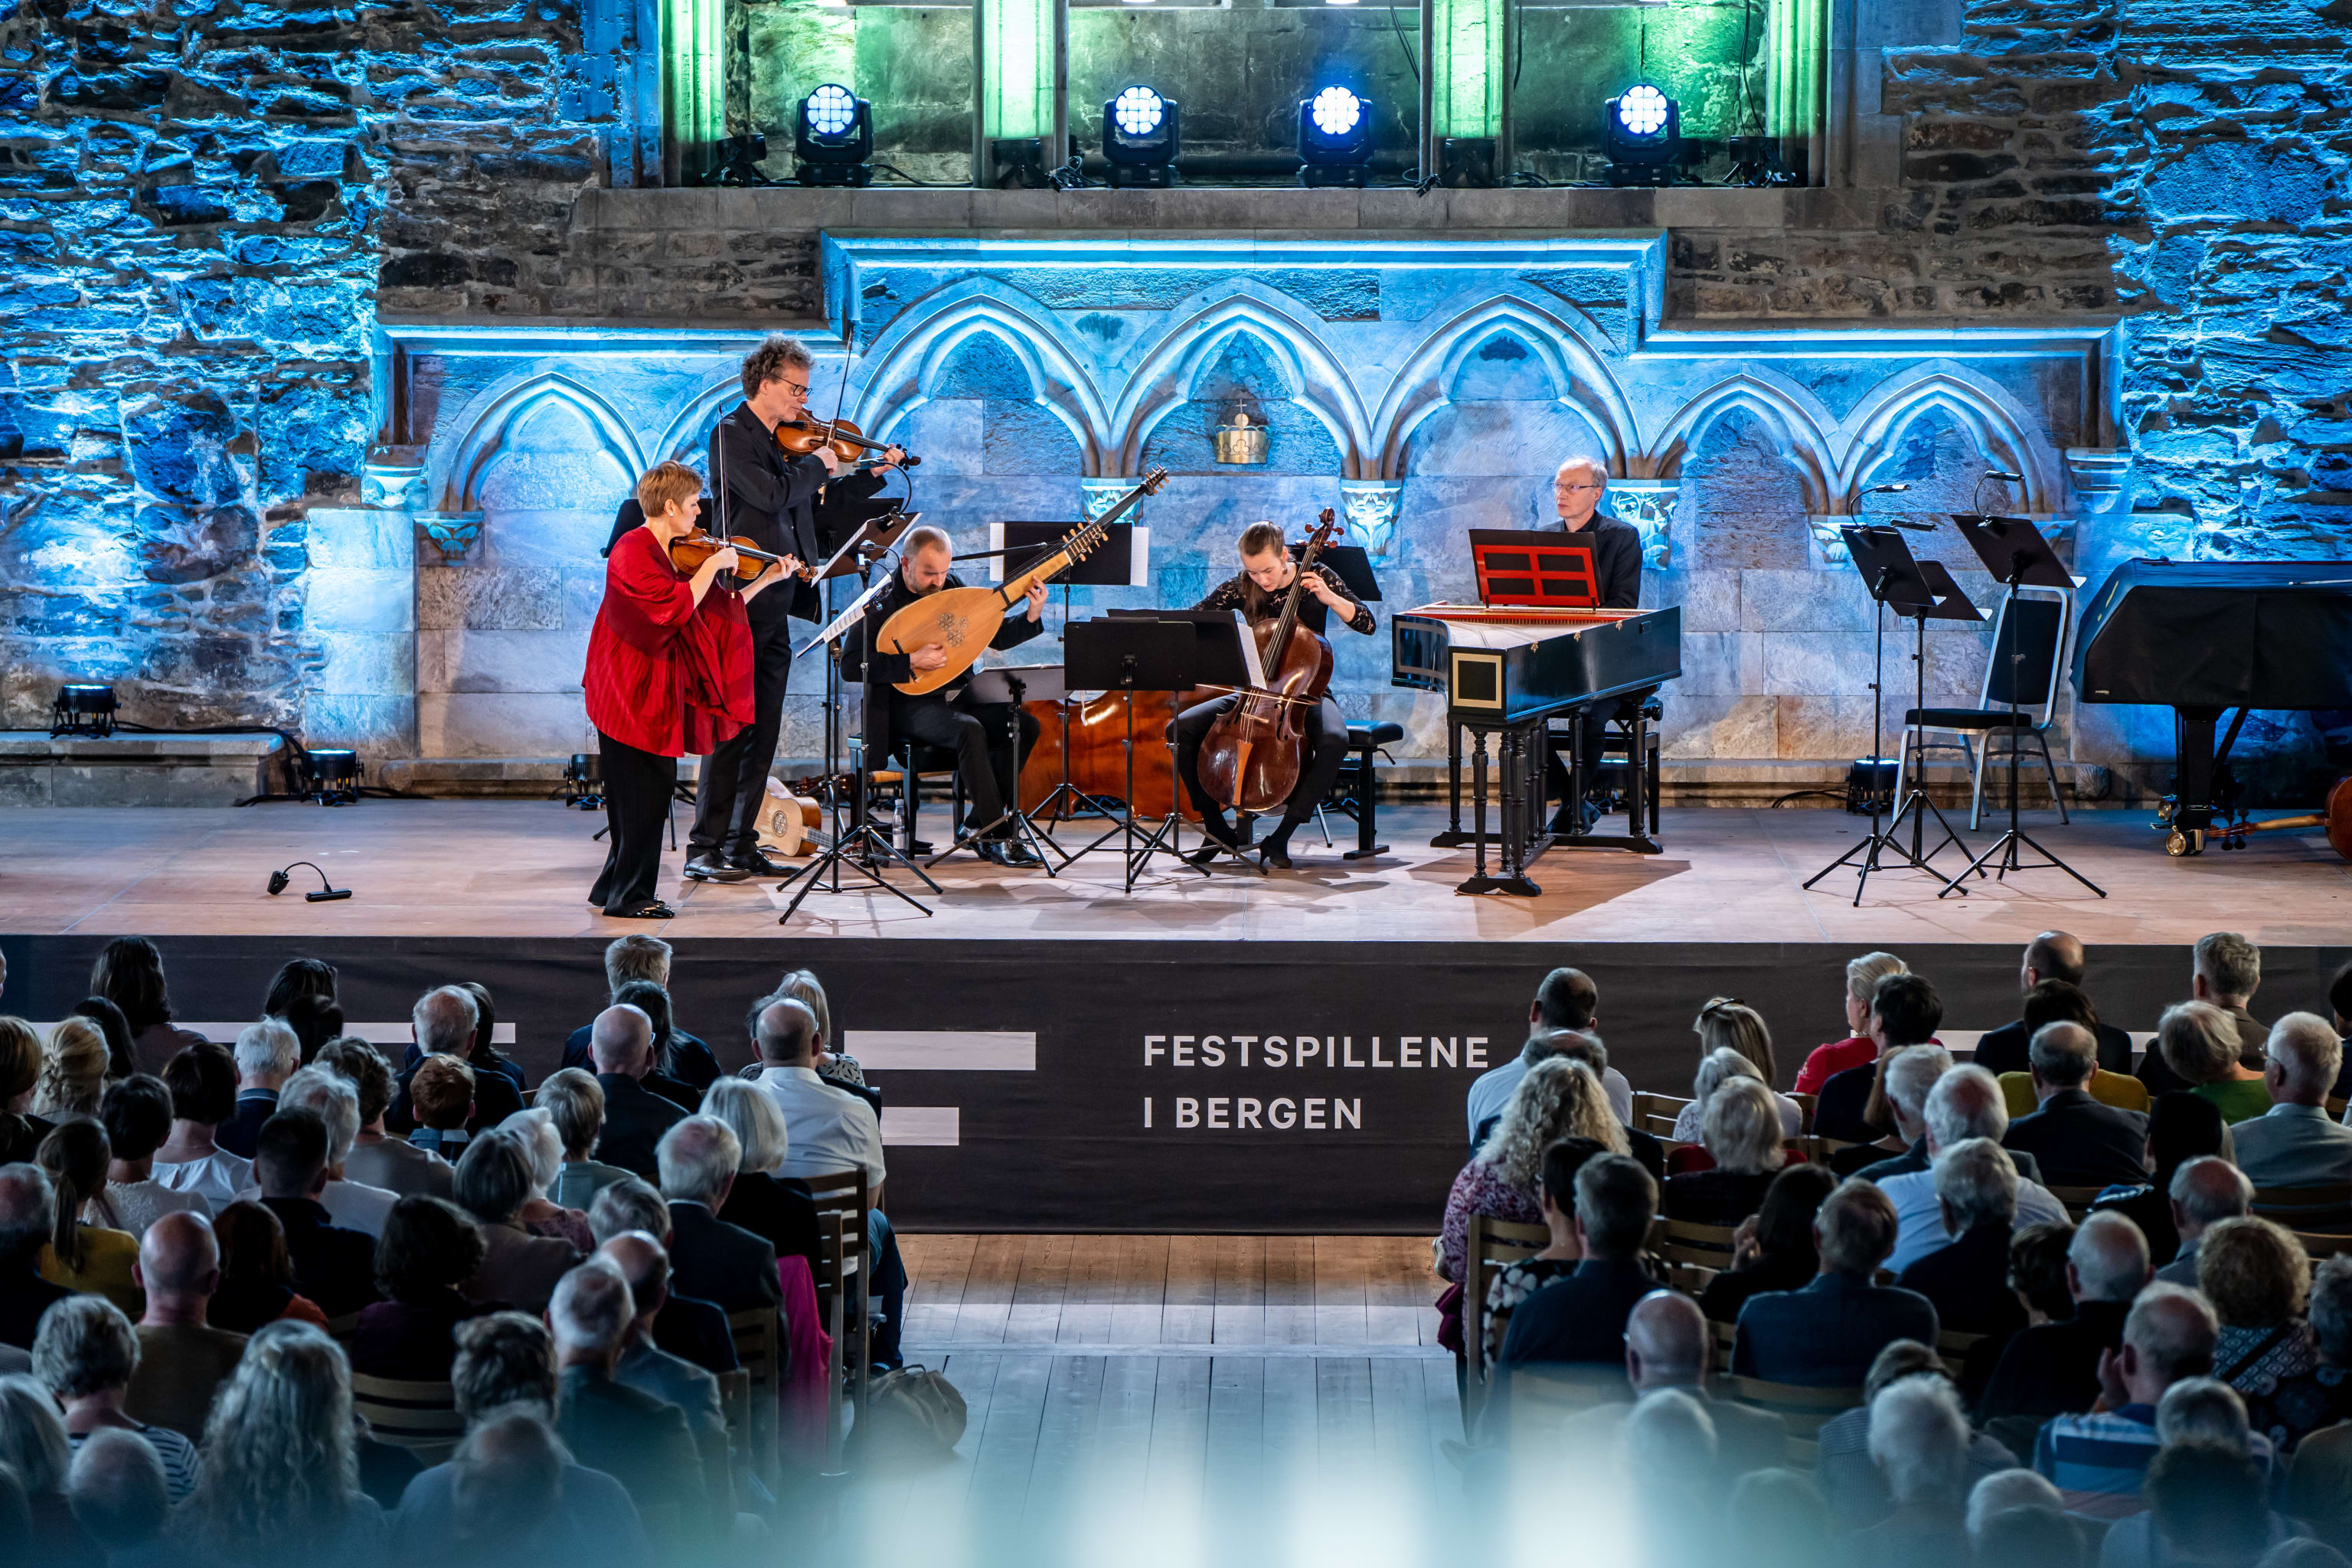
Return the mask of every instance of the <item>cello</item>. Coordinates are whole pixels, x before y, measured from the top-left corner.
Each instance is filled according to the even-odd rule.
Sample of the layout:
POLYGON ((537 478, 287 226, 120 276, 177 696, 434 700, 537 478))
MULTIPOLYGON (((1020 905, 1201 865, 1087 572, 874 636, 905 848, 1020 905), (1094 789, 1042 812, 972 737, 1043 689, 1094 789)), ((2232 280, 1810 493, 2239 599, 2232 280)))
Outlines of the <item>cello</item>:
POLYGON ((1307 574, 1337 530, 1335 511, 1326 507, 1304 549, 1278 618, 1252 626, 1267 687, 1245 693, 1211 725, 1199 753, 1200 778, 1211 796, 1236 812, 1265 816, 1281 809, 1297 787, 1302 767, 1307 709, 1321 703, 1333 672, 1333 654, 1326 638, 1297 625, 1307 574))

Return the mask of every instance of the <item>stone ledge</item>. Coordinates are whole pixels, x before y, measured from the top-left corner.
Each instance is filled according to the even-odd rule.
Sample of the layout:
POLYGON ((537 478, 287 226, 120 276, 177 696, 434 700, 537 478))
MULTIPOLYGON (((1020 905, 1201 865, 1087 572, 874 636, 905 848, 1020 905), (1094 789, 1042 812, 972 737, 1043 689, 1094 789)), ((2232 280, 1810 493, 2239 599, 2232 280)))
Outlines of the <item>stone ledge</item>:
POLYGON ((285 744, 276 734, 213 733, 50 737, 45 731, 0 731, 0 806, 220 806, 268 791, 285 744))

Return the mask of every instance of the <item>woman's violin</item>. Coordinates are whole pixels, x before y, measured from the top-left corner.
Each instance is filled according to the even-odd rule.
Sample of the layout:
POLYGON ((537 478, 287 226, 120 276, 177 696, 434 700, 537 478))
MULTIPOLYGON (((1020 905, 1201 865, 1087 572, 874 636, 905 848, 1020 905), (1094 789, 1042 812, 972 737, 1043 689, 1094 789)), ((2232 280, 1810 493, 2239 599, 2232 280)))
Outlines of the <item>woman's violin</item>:
MULTIPOLYGON (((669 559, 677 569, 691 574, 719 551, 732 548, 741 559, 763 563, 750 574, 736 574, 731 581, 738 590, 750 585, 763 573, 768 563, 782 564, 783 556, 758 549, 748 537, 720 538, 698 528, 668 542, 669 559)), ((804 563, 793 574, 803 581, 814 581, 814 568, 804 563)))
MULTIPOLYGON (((851 420, 837 417, 829 421, 808 419, 786 421, 775 427, 774 437, 782 450, 796 457, 811 455, 822 447, 830 447, 840 462, 846 466, 864 460, 865 454, 887 451, 889 443, 869 440, 851 420)), ((918 467, 920 458, 908 455, 900 458, 900 467, 918 467)))

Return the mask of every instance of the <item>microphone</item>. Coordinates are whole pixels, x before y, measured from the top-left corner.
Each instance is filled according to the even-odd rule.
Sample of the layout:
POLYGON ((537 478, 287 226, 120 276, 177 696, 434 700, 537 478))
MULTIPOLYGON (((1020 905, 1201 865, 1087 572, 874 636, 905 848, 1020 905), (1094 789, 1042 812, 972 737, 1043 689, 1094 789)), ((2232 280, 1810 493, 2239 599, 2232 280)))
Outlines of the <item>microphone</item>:
POLYGON ((1986 479, 2015 483, 2022 480, 2022 474, 2017 471, 1996 469, 1987 469, 1984 476, 1986 479))
POLYGON ((1906 482, 1890 482, 1869 487, 1863 491, 1864 495, 1897 493, 1906 492, 1911 488, 1906 482))

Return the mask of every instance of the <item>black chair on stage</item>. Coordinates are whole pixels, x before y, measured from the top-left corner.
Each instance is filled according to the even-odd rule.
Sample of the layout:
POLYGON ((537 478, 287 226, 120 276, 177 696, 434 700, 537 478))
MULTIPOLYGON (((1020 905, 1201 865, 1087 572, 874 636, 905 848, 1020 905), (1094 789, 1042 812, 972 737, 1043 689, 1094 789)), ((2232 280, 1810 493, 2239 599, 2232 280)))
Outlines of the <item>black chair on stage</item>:
MULTIPOLYGON (((1643 822, 1629 822, 1629 827, 1636 836, 1645 833, 1654 838, 1659 831, 1662 753, 1658 723, 1663 716, 1663 701, 1654 694, 1625 700, 1603 723, 1601 755, 1587 760, 1587 787, 1607 769, 1624 769, 1634 764, 1637 732, 1639 742, 1643 822)), ((1546 741, 1554 753, 1568 752, 1575 745, 1580 721, 1573 713, 1546 726, 1546 741)))
POLYGON ((901 739, 892 755, 899 778, 898 837, 901 852, 912 856, 919 840, 917 826, 921 802, 921 777, 947 773, 950 779, 949 793, 951 809, 947 842, 952 842, 965 816, 964 787, 954 751, 910 739, 901 739))
POLYGON ((1906 765, 1915 732, 1919 734, 1923 766, 1926 753, 1938 750, 1961 752, 1972 773, 1971 831, 1980 826, 1987 760, 2017 750, 2032 749, 2043 763, 2050 794, 2063 824, 2068 819, 2045 735, 2056 713, 2059 684, 2065 670, 2072 622, 2072 595, 2054 589, 2021 586, 2016 595, 2018 662, 2012 685, 2006 596, 1995 616, 1987 646, 1990 655, 1978 708, 1916 708, 1905 710, 1902 759, 1906 765), (2013 719, 2010 705, 2013 689, 2018 708, 2013 719), (1940 732, 1956 738, 1943 741, 1928 738, 1940 732))
POLYGON ((1377 842, 1377 784, 1373 756, 1385 754, 1385 744, 1403 739, 1403 726, 1389 721, 1349 721, 1347 726, 1348 759, 1330 792, 1318 808, 1318 820, 1322 826, 1328 847, 1331 843, 1329 829, 1322 818, 1325 806, 1341 812, 1355 821, 1358 830, 1358 847, 1343 854, 1343 859, 1361 859, 1386 852, 1387 847, 1377 842))

